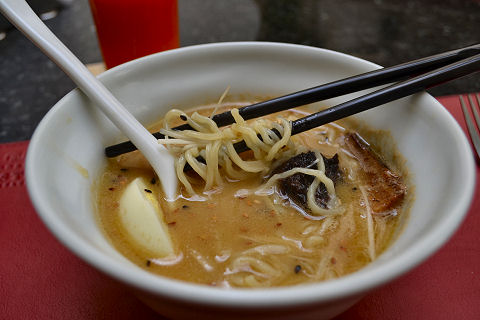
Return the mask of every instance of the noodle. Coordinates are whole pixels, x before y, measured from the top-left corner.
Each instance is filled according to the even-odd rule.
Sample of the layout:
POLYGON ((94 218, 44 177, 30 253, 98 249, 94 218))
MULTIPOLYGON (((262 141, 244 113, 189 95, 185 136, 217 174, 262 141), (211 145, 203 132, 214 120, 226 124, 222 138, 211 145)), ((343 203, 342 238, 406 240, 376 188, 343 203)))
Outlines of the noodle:
MULTIPOLYGON (((232 108, 231 114, 235 121, 231 126, 221 130, 212 119, 194 112, 191 117, 176 109, 170 111, 165 118, 170 121, 178 116, 182 116, 196 131, 191 130, 177 131, 169 129, 168 122, 162 133, 175 139, 166 144, 170 150, 187 161, 176 161, 176 169, 180 181, 190 195, 194 195, 194 190, 186 175, 181 172, 187 163, 205 182, 204 192, 223 183, 219 169, 223 167, 228 178, 243 180, 248 177, 247 173, 265 174, 271 169, 273 160, 283 160, 298 152, 298 148, 291 141, 291 122, 279 117, 278 122, 261 119, 249 124, 240 114, 238 109, 232 108), (254 160, 243 160, 233 146, 233 141, 241 141, 242 139, 252 151, 254 160), (200 155, 204 155, 205 164, 196 159, 200 155), (280 137, 271 129, 272 127, 280 133, 280 137), (234 163, 241 171, 234 169, 234 163), (180 141, 176 146, 175 141, 180 141), (179 145, 184 145, 180 150, 179 145)), ((340 214, 344 211, 338 205, 332 180, 325 176, 325 167, 321 154, 316 152, 318 169, 296 168, 270 178, 262 189, 266 190, 279 180, 297 173, 307 174, 316 177, 308 190, 307 196, 309 208, 314 215, 325 215, 340 214), (321 182, 325 185, 330 197, 329 208, 325 209, 316 204, 315 193, 321 182)), ((263 193, 260 189, 259 194, 263 193)))
POLYGON ((294 168, 289 170, 282 173, 273 175, 256 193, 258 195, 267 195, 272 193, 268 191, 276 184, 278 180, 284 179, 289 176, 299 173, 301 173, 314 176, 315 178, 314 182, 310 186, 307 194, 309 207, 312 212, 317 215, 331 215, 340 214, 344 211, 340 208, 334 208, 337 210, 330 210, 324 209, 317 205, 314 196, 314 192, 318 186, 321 181, 326 187, 329 194, 331 198, 329 205, 335 206, 335 188, 332 180, 327 177, 323 171, 314 169, 304 168, 294 168))
MULTIPOLYGON (((258 120, 250 124, 241 117, 238 109, 234 108, 230 111, 235 121, 230 127, 220 129, 212 119, 195 112, 190 116, 179 110, 173 109, 167 115, 165 128, 161 131, 167 138, 161 140, 173 153, 178 155, 179 159, 176 163, 176 171, 180 181, 190 195, 196 194, 187 176, 183 171, 187 163, 205 181, 204 192, 217 186, 221 186, 223 181, 219 170, 223 167, 227 178, 242 180, 248 178, 248 173, 265 174, 271 169, 273 160, 282 160, 298 152, 298 148, 291 141, 291 122, 281 118, 277 121, 258 120), (232 143, 243 140, 253 153, 253 160, 242 159, 235 149, 232 143), (182 117, 194 130, 175 131, 169 128, 168 122, 177 117, 182 117), (205 163, 200 162, 196 157, 203 155, 205 163), (280 137, 271 129, 272 127, 279 132, 280 137), (241 170, 235 169, 234 165, 241 170)), ((335 190, 332 180, 325 176, 325 167, 322 156, 317 152, 318 169, 296 168, 284 173, 271 177, 262 189, 267 189, 280 179, 287 177, 296 173, 302 173, 314 176, 315 180, 310 186, 307 194, 309 207, 315 215, 323 215, 340 214, 343 210, 329 210, 338 207, 335 195, 335 190), (316 202, 314 194, 321 182, 325 185, 331 198, 328 209, 321 208, 316 202)))

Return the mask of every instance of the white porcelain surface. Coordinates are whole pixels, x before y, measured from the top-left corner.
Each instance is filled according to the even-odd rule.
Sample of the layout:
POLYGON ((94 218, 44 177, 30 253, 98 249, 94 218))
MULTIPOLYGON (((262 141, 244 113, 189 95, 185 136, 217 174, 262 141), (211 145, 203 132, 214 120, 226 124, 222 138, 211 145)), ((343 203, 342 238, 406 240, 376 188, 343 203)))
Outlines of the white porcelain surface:
MULTIPOLYGON (((346 309, 369 290, 387 282, 418 265, 445 243, 461 222, 469 206, 474 188, 475 175, 473 158, 465 136, 455 121, 435 99, 425 93, 418 94, 356 116, 375 128, 390 130, 412 173, 417 195, 407 225, 393 246, 373 263, 356 273, 331 281, 311 285, 261 290, 225 290, 176 281, 153 275, 137 267, 115 251, 101 233, 94 218, 91 188, 104 163, 103 147, 122 140, 117 129, 89 103, 88 99, 78 90, 74 90, 56 104, 39 125, 31 141, 27 156, 26 173, 28 189, 33 203, 41 218, 59 240, 72 251, 95 267, 133 287, 142 299, 169 316, 184 317, 197 313, 222 317, 233 312, 242 317, 248 314, 266 318, 297 317, 330 317, 346 309), (83 174, 81 168, 88 170, 88 178, 83 174)), ((171 107, 184 108, 217 100, 228 85, 232 95, 277 96, 374 69, 379 66, 360 59, 327 50, 295 45, 247 42, 215 44, 183 48, 146 57, 115 68, 101 75, 100 79, 142 123, 149 124, 163 115, 171 107)), ((335 104, 355 95, 323 101, 322 105, 335 104)))

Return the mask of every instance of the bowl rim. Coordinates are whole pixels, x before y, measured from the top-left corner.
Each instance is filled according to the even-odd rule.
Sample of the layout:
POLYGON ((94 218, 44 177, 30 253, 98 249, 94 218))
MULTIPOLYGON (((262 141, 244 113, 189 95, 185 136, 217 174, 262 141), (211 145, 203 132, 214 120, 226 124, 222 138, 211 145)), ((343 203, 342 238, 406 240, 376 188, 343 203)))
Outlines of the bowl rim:
MULTIPOLYGON (((71 251, 83 260, 110 276, 133 287, 158 295, 198 304, 228 307, 285 307, 293 305, 303 305, 330 301, 336 299, 354 296, 392 280, 410 270, 425 260, 441 247, 452 235, 464 218, 473 198, 476 172, 472 152, 464 133, 457 122, 439 102, 425 92, 416 94, 426 96, 436 108, 437 115, 449 123, 458 147, 464 151, 462 159, 467 175, 464 186, 465 191, 448 217, 407 251, 401 253, 392 261, 385 262, 381 268, 364 268, 354 273, 329 281, 295 286, 260 289, 222 289, 170 279, 151 274, 139 268, 133 273, 114 262, 113 258, 105 255, 101 251, 86 243, 78 236, 67 231, 49 210, 47 201, 41 198, 36 190, 43 186, 37 181, 34 166, 41 143, 42 132, 47 128, 49 121, 61 107, 79 92, 78 88, 71 91, 52 107, 37 127, 33 135, 27 151, 25 171, 28 192, 38 215, 51 232, 71 251)), ((326 49, 293 44, 247 41, 204 44, 180 48, 151 55, 128 62, 106 71, 97 78, 105 82, 117 73, 128 71, 138 65, 181 53, 188 53, 197 51, 248 48, 256 50, 282 48, 297 50, 308 50, 340 57, 376 68, 380 66, 368 61, 342 53, 326 49)))

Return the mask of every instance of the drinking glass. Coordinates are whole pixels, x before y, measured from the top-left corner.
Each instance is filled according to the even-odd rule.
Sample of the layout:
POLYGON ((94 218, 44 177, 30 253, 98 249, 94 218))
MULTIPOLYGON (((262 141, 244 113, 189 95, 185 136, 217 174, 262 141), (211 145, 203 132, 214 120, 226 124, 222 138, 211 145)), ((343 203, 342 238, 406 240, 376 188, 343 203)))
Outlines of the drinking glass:
POLYGON ((99 43, 107 69, 128 61, 150 54, 179 47, 178 5, 176 0, 89 0, 91 9, 96 26, 99 43))

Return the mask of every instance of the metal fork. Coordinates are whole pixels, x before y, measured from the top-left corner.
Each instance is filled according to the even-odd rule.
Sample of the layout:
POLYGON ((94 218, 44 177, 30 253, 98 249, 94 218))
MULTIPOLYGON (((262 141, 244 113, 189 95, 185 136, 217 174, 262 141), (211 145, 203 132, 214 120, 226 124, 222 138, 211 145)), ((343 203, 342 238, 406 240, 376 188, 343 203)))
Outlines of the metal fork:
POLYGON ((480 98, 478 93, 475 95, 478 107, 476 107, 473 98, 473 94, 468 94, 468 102, 470 103, 466 103, 462 95, 460 95, 460 101, 463 112, 464 117, 466 122, 470 137, 474 146, 478 158, 480 159, 480 137, 479 133, 480 123, 480 117, 478 109, 480 106, 480 98), (470 109, 474 116, 474 120, 472 117, 468 109, 470 109))

